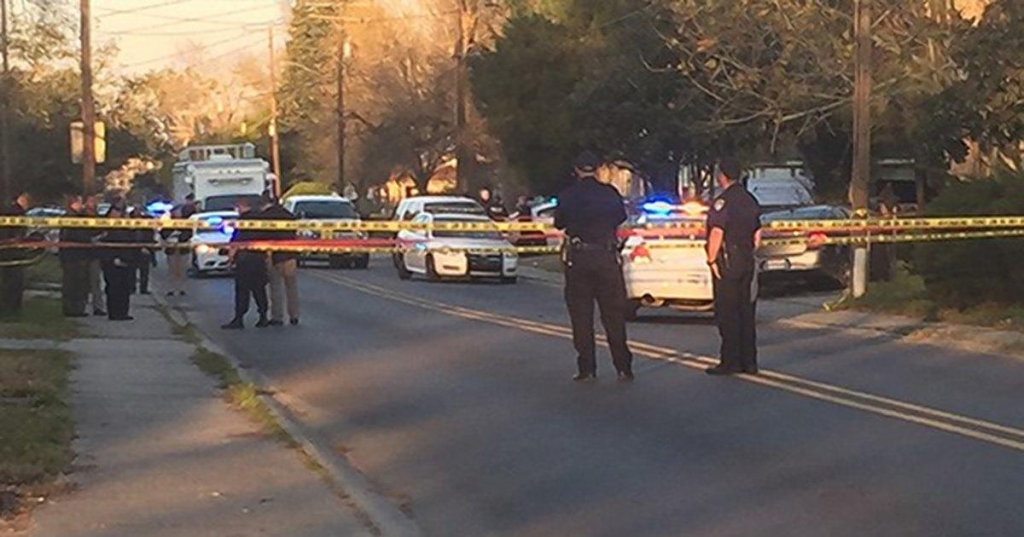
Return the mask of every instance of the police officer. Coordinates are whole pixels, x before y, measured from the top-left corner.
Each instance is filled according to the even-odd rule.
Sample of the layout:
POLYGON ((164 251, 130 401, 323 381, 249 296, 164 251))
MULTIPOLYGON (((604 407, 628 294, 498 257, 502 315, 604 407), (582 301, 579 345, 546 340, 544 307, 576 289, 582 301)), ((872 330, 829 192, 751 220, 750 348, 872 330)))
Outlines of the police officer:
POLYGON ((573 381, 593 381, 596 377, 594 322, 594 302, 600 307, 601 319, 620 381, 633 381, 632 355, 628 348, 625 319, 627 300, 619 259, 617 229, 626 219, 623 199, 613 186, 598 182, 597 170, 601 163, 597 156, 588 151, 581 154, 575 161, 575 172, 579 180, 560 195, 555 217, 555 227, 565 231, 565 297, 572 325, 574 346, 577 353, 578 372, 573 381))
MULTIPOLYGON (((103 249, 101 264, 105 285, 106 300, 108 319, 112 321, 130 321, 134 319, 130 314, 130 300, 132 280, 138 261, 138 250, 134 248, 119 248, 115 246, 103 249)), ((131 244, 136 242, 137 234, 133 229, 108 229, 100 237, 101 242, 114 245, 119 244, 131 244)), ((123 218, 128 214, 123 200, 114 200, 107 214, 107 218, 123 218)))
MULTIPOLYGON (((269 327, 267 286, 268 282, 267 255, 263 252, 247 249, 244 243, 263 239, 262 230, 236 230, 230 242, 239 243, 232 253, 235 269, 235 300, 234 317, 229 323, 222 325, 222 329, 244 329, 244 317, 249 311, 251 300, 255 300, 260 318, 255 326, 259 328, 269 327)), ((253 211, 249 201, 243 198, 235 204, 241 220, 257 219, 259 215, 253 211)))
MULTIPOLYGON (((81 244, 83 247, 61 247, 58 254, 62 269, 62 307, 63 315, 67 317, 86 317, 90 286, 90 266, 94 255, 84 246, 92 242, 93 234, 90 230, 82 228, 61 228, 60 233, 60 242, 68 244, 81 244)), ((67 217, 85 217, 85 209, 81 196, 71 196, 67 204, 67 217)))
POLYGON ((714 201, 707 220, 708 234, 707 249, 708 261, 714 280, 715 319, 721 336, 720 364, 705 370, 709 375, 729 375, 739 373, 757 374, 758 370, 756 340, 756 280, 755 251, 761 239, 760 208, 756 200, 740 182, 741 168, 735 160, 724 159, 719 162, 717 182, 723 191, 714 201))
MULTIPOLYGON (((284 325, 284 313, 287 306, 290 325, 295 326, 299 324, 299 300, 297 282, 297 272, 298 260, 296 252, 284 251, 275 251, 270 253, 268 260, 268 273, 270 292, 270 309, 271 315, 270 326, 279 327, 284 325)), ((262 207, 258 216, 260 219, 281 221, 296 220, 296 216, 282 206, 270 193, 266 192, 261 199, 262 207)), ((262 236, 265 240, 286 242, 296 240, 295 230, 262 231, 262 236)))
MULTIPOLYGON (((8 247, 0 251, 0 315, 7 316, 13 316, 20 313, 23 303, 25 267, 18 262, 24 261, 26 249, 8 247)), ((8 207, 0 207, 0 216, 7 216, 20 217, 25 215, 31 203, 30 196, 25 191, 16 196, 8 207)), ((8 245, 24 240, 26 235, 26 229, 22 227, 0 227, 0 243, 8 243, 8 245)))

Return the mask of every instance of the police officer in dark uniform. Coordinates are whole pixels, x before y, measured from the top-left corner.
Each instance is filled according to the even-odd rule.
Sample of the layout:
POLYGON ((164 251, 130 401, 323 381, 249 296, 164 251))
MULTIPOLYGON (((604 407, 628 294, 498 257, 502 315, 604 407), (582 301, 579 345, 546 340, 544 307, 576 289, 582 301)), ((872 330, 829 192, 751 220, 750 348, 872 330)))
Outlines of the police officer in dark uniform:
MULTIPOLYGON (((91 230, 83 228, 61 228, 60 233, 60 242, 67 244, 80 244, 82 247, 61 247, 58 254, 62 269, 62 307, 63 315, 67 317, 85 317, 89 315, 86 311, 90 288, 90 265, 94 256, 85 246, 92 242, 93 234, 91 230)), ((86 216, 82 196, 71 196, 67 204, 66 217, 81 217, 86 216)))
MULTIPOLYGON (((244 317, 249 311, 251 300, 255 300, 257 307, 259 319, 255 326, 260 329, 269 326, 267 284, 268 286, 267 256, 265 252, 248 249, 244 243, 263 239, 265 231, 250 229, 246 230, 238 229, 230 241, 234 243, 241 243, 233 252, 235 271, 235 311, 233 319, 221 328, 231 330, 244 328, 244 317)), ((259 214, 253 211, 249 201, 243 198, 235 205, 241 220, 259 219, 259 214)))
POLYGON ((706 370, 712 375, 729 375, 739 373, 757 374, 758 370, 756 340, 756 269, 755 252, 761 238, 760 208, 757 201, 740 182, 741 168, 735 160, 723 159, 719 164, 718 184, 724 190, 714 201, 707 220, 708 234, 707 249, 708 261, 714 280, 715 319, 721 336, 720 364, 706 370))
POLYGON ((601 162, 595 154, 585 151, 575 161, 575 172, 579 181, 560 194, 555 215, 555 226, 565 232, 564 258, 565 264, 565 297, 572 325, 574 346, 577 353, 578 374, 572 379, 576 381, 591 381, 596 379, 594 320, 594 302, 599 306, 603 325, 619 380, 633 381, 632 355, 627 346, 626 321, 627 296, 620 265, 617 229, 626 219, 623 199, 614 187, 599 182, 595 173, 601 162))
MULTIPOLYGON (((118 248, 116 244, 131 244, 136 242, 137 234, 135 230, 118 228, 106 230, 100 237, 101 242, 113 245, 103 250, 101 264, 105 285, 108 319, 112 321, 130 321, 134 319, 130 314, 130 300, 132 281, 139 255, 137 248, 118 248)), ((106 217, 111 219, 124 218, 127 213, 123 200, 115 200, 111 205, 106 217)))

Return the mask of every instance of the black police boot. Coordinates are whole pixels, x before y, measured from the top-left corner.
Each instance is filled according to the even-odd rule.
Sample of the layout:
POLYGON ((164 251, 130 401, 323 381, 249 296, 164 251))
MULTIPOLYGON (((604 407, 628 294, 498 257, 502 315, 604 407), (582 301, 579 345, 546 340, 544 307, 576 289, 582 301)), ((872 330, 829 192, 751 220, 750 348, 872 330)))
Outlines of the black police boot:
POLYGON ((226 324, 221 326, 222 329, 229 330, 239 330, 244 329, 244 325, 242 319, 233 319, 232 321, 226 324))
POLYGON ((269 321, 268 326, 277 327, 279 327, 284 326, 284 322, 281 320, 274 319, 269 321))
POLYGON ((261 316, 259 320, 255 325, 256 328, 264 328, 270 326, 270 322, 265 316, 261 316))

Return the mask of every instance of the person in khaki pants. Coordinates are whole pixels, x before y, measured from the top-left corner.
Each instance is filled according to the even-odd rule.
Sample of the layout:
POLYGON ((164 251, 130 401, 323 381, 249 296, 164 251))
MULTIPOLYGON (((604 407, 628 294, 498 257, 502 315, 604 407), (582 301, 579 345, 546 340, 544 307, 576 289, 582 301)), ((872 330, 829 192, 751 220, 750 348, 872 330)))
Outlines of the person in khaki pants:
MULTIPOLYGON (((283 326, 285 309, 287 309, 290 324, 294 326, 299 324, 299 302, 297 282, 297 261, 296 254, 291 252, 275 251, 270 254, 267 259, 270 288, 270 311, 271 315, 270 326, 283 326)), ((258 218, 269 220, 296 220, 295 216, 276 201, 268 194, 264 194, 263 205, 258 218)), ((266 231, 266 239, 276 241, 287 241, 296 239, 295 230, 266 231)))
POLYGON ((276 251, 268 258, 270 287, 271 317, 270 326, 283 326, 284 311, 286 305, 290 324, 294 326, 299 323, 299 303, 297 283, 297 260, 292 256, 282 259, 281 255, 287 255, 276 251))

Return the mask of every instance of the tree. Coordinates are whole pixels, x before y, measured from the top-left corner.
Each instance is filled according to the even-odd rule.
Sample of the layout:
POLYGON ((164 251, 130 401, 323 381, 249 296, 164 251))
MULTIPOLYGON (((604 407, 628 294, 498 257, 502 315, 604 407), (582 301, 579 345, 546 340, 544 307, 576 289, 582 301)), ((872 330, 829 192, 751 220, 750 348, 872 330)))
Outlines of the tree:
POLYGON ((1002 155, 1003 163, 1024 170, 1024 154, 1021 150, 1021 142, 1024 138, 1024 59, 1020 52, 1024 46, 1024 3, 1019 0, 996 0, 987 7, 978 24, 967 31, 964 39, 958 41, 954 54, 963 78, 947 90, 943 97, 945 115, 962 127, 963 135, 978 142, 985 152, 996 151, 1002 155))
POLYGON ((331 182, 328 178, 336 175, 334 104, 337 73, 338 30, 336 22, 341 13, 337 3, 300 0, 293 7, 289 30, 289 38, 284 56, 282 82, 277 91, 280 110, 279 128, 281 133, 282 174, 291 181, 317 180, 331 182))
MULTIPOLYGON (((578 146, 589 146, 630 159, 648 169, 656 169, 659 162, 707 163, 723 152, 738 152, 748 160, 795 156, 801 148, 818 172, 845 184, 846 172, 834 169, 845 161, 852 88, 852 29, 850 0, 708 2, 700 0, 618 0, 597 3, 577 0, 521 2, 495 47, 474 64, 474 83, 481 106, 515 164, 551 175, 557 167, 540 164, 546 154, 562 160, 578 146)), ((936 17, 925 1, 875 0, 879 7, 875 30, 876 98, 873 104, 882 131, 878 137, 881 147, 921 147, 915 157, 931 162, 956 158, 962 153, 958 128, 940 110, 942 92, 956 81, 959 73, 950 49, 966 28, 957 15, 936 17)))

